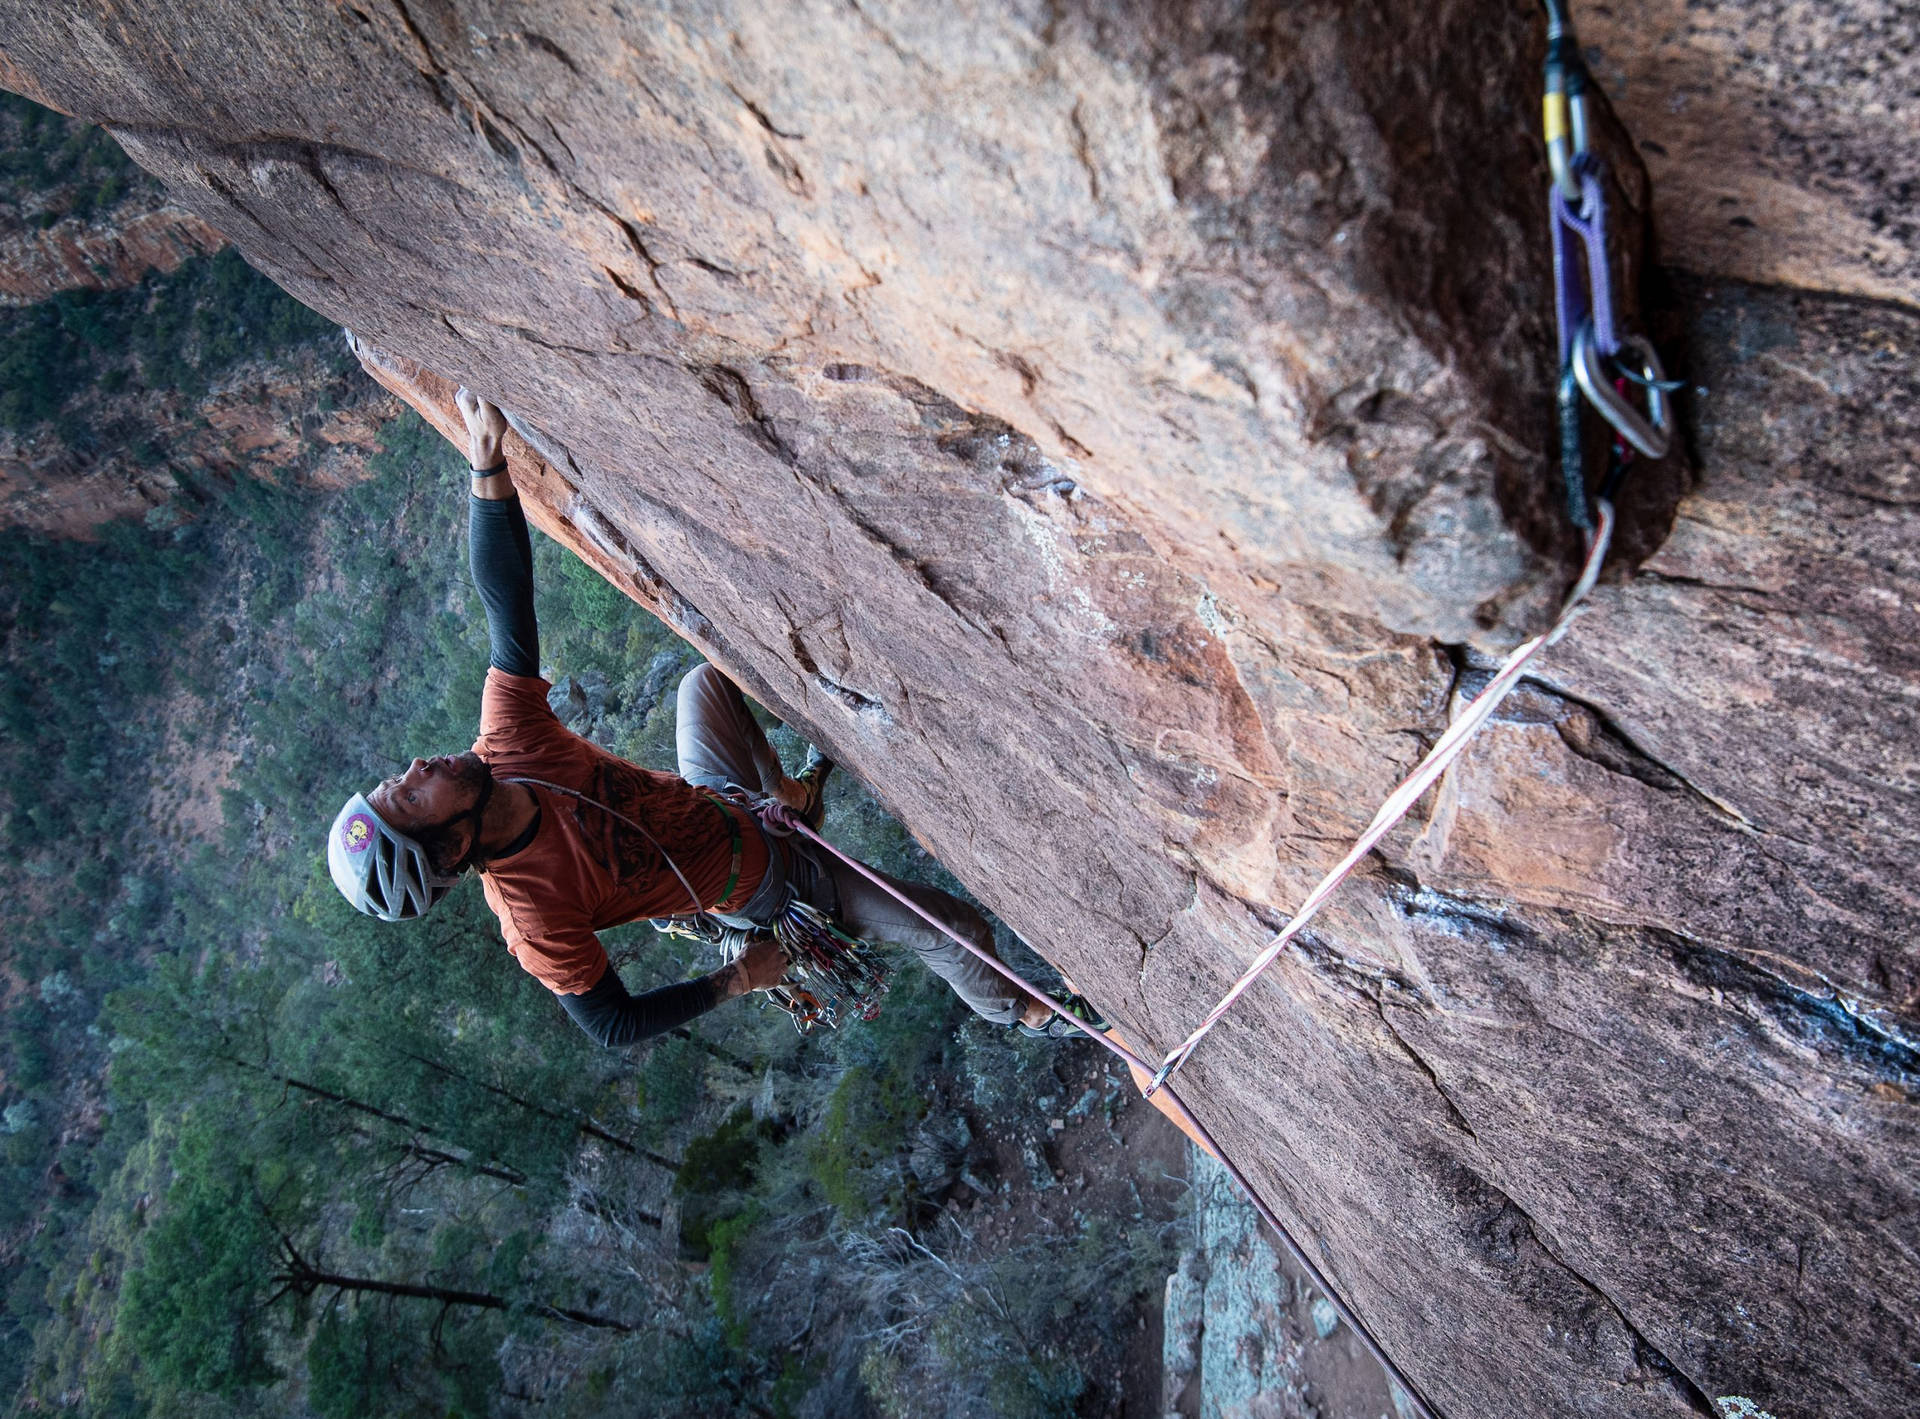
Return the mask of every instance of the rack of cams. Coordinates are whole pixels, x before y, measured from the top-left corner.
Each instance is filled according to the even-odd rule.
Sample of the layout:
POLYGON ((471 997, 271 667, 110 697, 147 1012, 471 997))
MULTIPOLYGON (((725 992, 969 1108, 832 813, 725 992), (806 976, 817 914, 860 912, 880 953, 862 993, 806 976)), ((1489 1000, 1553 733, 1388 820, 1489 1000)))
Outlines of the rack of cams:
POLYGON ((788 958, 788 975, 781 985, 768 993, 773 1002, 793 1016, 797 1028, 803 1033, 818 1025, 834 1028, 851 1016, 870 1021, 877 1017, 888 988, 889 966, 870 943, 845 931, 833 918, 805 901, 791 900, 773 924, 773 934, 788 958))
MULTIPOLYGON (((802 1034, 820 1025, 832 1030, 853 1016, 869 1021, 877 1017, 889 985, 890 966, 870 943, 845 931, 831 916, 796 898, 785 905, 770 930, 788 960, 787 975, 780 985, 764 992, 766 999, 790 1015, 802 1034)), ((724 964, 736 960, 755 937, 747 932, 729 929, 705 915, 654 920, 656 930, 718 946, 724 964)))

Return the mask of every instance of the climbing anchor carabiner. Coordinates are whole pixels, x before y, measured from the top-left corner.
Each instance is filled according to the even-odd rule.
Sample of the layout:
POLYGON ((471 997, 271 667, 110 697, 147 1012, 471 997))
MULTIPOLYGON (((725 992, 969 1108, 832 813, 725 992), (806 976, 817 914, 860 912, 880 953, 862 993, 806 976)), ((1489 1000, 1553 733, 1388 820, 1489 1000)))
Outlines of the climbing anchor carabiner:
POLYGON ((1642 336, 1630 334, 1619 339, 1620 354, 1631 353, 1639 363, 1639 371, 1627 376, 1647 390, 1647 414, 1643 417, 1619 392, 1598 349, 1592 320, 1585 320, 1576 331, 1570 363, 1572 375, 1585 398, 1619 435, 1646 457, 1657 460, 1664 457, 1669 450, 1671 421, 1664 370, 1653 345, 1642 336))
POLYGON ((1592 82, 1563 0, 1544 0, 1549 22, 1543 105, 1543 129, 1554 182, 1568 202, 1578 204, 1582 195, 1577 161, 1589 151, 1589 120, 1586 93, 1592 82))

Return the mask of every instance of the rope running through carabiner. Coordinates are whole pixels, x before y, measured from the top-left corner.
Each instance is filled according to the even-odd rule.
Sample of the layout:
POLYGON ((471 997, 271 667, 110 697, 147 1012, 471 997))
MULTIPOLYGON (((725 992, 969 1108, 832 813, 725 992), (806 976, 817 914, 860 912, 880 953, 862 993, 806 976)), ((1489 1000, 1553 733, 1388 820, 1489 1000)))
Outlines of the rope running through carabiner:
POLYGON ((1563 0, 1544 0, 1548 13, 1544 124, 1553 179, 1549 196, 1561 374, 1556 394, 1569 519, 1588 534, 1585 564, 1555 623, 1542 635, 1514 649, 1482 692, 1460 712, 1409 777, 1392 792, 1348 854, 1313 887, 1293 916, 1196 1028, 1165 1057, 1148 1086, 1149 1095, 1179 1070, 1203 1038, 1297 936, 1345 879, 1443 774, 1518 682, 1534 654, 1560 640, 1596 580, 1608 550, 1614 526, 1613 500, 1628 446, 1654 459, 1666 455, 1670 434, 1669 384, 1652 345, 1640 336, 1620 334, 1613 304, 1603 165, 1589 147, 1588 89, 1592 86, 1563 0), (1590 513, 1581 418, 1583 405, 1592 407, 1616 432, 1616 463, 1590 513), (1644 389, 1648 414, 1643 418, 1622 392, 1628 384, 1644 389), (1577 280, 1567 234, 1578 238, 1584 279, 1577 280), (1624 369, 1615 362, 1623 350, 1631 351, 1640 369, 1624 369))

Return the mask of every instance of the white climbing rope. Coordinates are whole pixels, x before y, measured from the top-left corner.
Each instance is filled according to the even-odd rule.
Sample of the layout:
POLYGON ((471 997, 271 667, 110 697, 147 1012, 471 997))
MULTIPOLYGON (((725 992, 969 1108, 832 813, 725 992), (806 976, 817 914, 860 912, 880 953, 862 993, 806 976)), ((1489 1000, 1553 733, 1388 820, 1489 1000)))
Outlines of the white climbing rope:
POLYGON ((1555 621, 1546 633, 1522 644, 1509 655, 1493 679, 1460 713, 1408 778, 1391 793, 1348 854, 1313 887, 1287 925, 1276 934, 1251 965, 1198 1026, 1182 1043, 1168 1053, 1144 1092, 1150 1096, 1183 1065, 1196 1046, 1307 925, 1342 882, 1448 768, 1521 678, 1532 656, 1561 639, 1596 580, 1607 552, 1614 525, 1613 504, 1603 499, 1597 502, 1598 515, 1583 569, 1555 621))

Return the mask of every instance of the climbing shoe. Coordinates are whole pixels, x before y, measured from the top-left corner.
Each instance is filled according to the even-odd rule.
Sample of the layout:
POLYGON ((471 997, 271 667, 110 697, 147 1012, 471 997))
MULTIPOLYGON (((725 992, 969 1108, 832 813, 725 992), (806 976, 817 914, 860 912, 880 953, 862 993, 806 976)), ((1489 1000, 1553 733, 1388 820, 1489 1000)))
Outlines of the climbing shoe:
POLYGON ((835 767, 834 762, 810 746, 806 763, 794 780, 806 790, 805 802, 794 811, 810 826, 818 832, 823 821, 825 808, 824 793, 826 781, 835 767))
MULTIPOLYGON (((1105 1034, 1111 1027, 1084 996, 1073 992, 1058 1002, 1067 1012, 1085 1024, 1087 1028, 1105 1034)), ((1021 1034, 1034 1038, 1068 1038, 1081 1036, 1084 1032, 1056 1014, 1049 1013, 1046 1025, 1035 1027, 1019 1021, 1016 1027, 1021 1034)))

